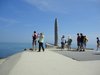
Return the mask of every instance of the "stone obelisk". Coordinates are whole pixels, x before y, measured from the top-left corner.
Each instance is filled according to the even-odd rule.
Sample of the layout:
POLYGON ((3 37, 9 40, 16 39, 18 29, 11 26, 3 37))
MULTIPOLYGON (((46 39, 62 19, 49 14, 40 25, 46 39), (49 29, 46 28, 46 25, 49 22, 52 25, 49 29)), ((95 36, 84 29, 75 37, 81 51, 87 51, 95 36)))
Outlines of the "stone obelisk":
POLYGON ((57 22, 57 18, 55 18, 54 29, 54 46, 58 46, 58 27, 57 22))

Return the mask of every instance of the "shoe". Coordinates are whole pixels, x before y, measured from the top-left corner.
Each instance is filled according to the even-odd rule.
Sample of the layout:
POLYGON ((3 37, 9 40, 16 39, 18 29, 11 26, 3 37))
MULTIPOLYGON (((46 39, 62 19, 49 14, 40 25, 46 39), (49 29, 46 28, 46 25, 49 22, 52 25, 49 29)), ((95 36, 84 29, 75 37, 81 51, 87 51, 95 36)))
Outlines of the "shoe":
POLYGON ((79 49, 76 49, 76 51, 79 51, 79 49))
POLYGON ((85 51, 84 48, 83 51, 85 51))

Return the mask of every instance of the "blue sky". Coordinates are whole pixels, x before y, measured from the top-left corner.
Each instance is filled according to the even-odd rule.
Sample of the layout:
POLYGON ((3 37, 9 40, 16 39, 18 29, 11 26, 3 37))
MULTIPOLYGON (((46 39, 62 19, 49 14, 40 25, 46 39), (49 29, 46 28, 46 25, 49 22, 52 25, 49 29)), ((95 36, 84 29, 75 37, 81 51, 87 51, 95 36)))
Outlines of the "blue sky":
POLYGON ((67 36, 66 37, 70 35, 75 43, 76 39, 76 35, 79 31, 79 33, 83 33, 85 36, 86 34, 89 40, 89 43, 95 43, 97 35, 99 38, 100 36, 100 1, 98 0, 0 0, 0 42, 30 42, 32 41, 32 37, 31 37, 34 30, 36 30, 38 33, 43 32, 45 35, 45 41, 48 42, 53 42, 54 38, 54 21, 57 16, 58 21, 59 37, 59 41, 61 37, 63 35, 67 36))

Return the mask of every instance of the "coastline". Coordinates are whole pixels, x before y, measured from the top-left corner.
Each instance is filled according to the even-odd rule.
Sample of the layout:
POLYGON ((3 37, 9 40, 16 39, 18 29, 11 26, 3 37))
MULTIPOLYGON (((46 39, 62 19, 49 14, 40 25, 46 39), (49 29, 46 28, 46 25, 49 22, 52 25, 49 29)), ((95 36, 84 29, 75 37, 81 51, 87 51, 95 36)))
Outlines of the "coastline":
MULTIPOLYGON (((59 49, 53 48, 49 48, 51 49, 47 49, 43 52, 31 51, 28 49, 26 51, 16 54, 15 54, 9 58, 7 58, 7 61, 3 64, 1 65, 0 70, 0 74, 3 75, 29 75, 27 74, 34 75, 59 75, 57 74, 62 75, 67 75, 65 74, 72 75, 99 75, 100 73, 99 69, 100 67, 100 66, 97 65, 100 65, 100 60, 88 61, 78 61, 62 55, 63 54, 59 54, 55 52, 52 51, 60 51, 64 53, 69 51, 66 50, 64 51, 62 51, 59 49), (41 60, 42 58, 42 62, 41 60), (91 71, 90 69, 91 67, 91 71), (83 71, 84 69, 84 73, 83 71), (28 68, 25 68, 26 67, 28 68)), ((70 53, 71 52, 73 56, 75 56, 71 50, 70 53)), ((82 54, 83 56, 83 52, 81 52, 82 54)), ((91 51, 93 52, 92 49, 91 51)))
POLYGON ((0 64, 4 63, 6 60, 6 58, 2 58, 4 59, 0 59, 0 64))
MULTIPOLYGON (((81 52, 78 53, 78 55, 77 55, 77 52, 74 51, 76 50, 76 48, 72 48, 72 50, 71 51, 67 50, 67 48, 65 48, 65 50, 62 50, 62 51, 60 50, 61 48, 59 46, 57 47, 57 46, 53 46, 50 44, 47 45, 47 48, 45 48, 46 50, 51 50, 51 51, 57 52, 58 54, 61 54, 70 58, 72 58, 73 57, 76 56, 76 57, 80 55, 82 57, 82 55, 80 54, 81 52), (75 55, 72 55, 75 52, 76 54, 75 55), (71 54, 71 57, 70 57, 71 54), (66 54, 65 54, 66 53, 66 54), (69 53, 69 54, 68 53, 69 53), (68 55, 68 56, 67 55, 68 55)), ((0 64, 4 63, 7 60, 7 58, 11 57, 11 56, 15 55, 21 52, 20 52, 27 51, 27 50, 30 50, 30 48, 24 48, 23 51, 21 50, 20 52, 17 52, 13 54, 4 58, 0 58, 0 64), (25 49, 27 49, 25 50, 25 49)), ((100 54, 100 51, 97 51, 94 48, 86 48, 86 51, 90 52, 89 54, 91 53, 91 54, 98 55, 100 54), (92 53, 92 52, 94 52, 92 53), (91 51, 91 52, 90 51, 91 51)), ((86 54, 87 56, 91 56, 86 54, 86 52, 84 54, 86 54)), ((83 53, 82 53, 83 54, 83 53)), ((92 55, 91 55, 92 56, 92 55)), ((77 58, 76 58, 77 59, 77 58)), ((85 58, 86 59, 86 58, 85 58)), ((94 60, 94 59, 93 60, 94 60)))

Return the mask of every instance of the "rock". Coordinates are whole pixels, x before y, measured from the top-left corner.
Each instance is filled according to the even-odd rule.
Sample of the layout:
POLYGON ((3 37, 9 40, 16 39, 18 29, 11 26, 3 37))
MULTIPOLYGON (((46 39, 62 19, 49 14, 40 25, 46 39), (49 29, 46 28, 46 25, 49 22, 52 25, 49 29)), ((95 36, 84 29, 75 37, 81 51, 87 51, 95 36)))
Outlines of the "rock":
POLYGON ((26 49, 25 47, 24 51, 28 50, 26 49))

